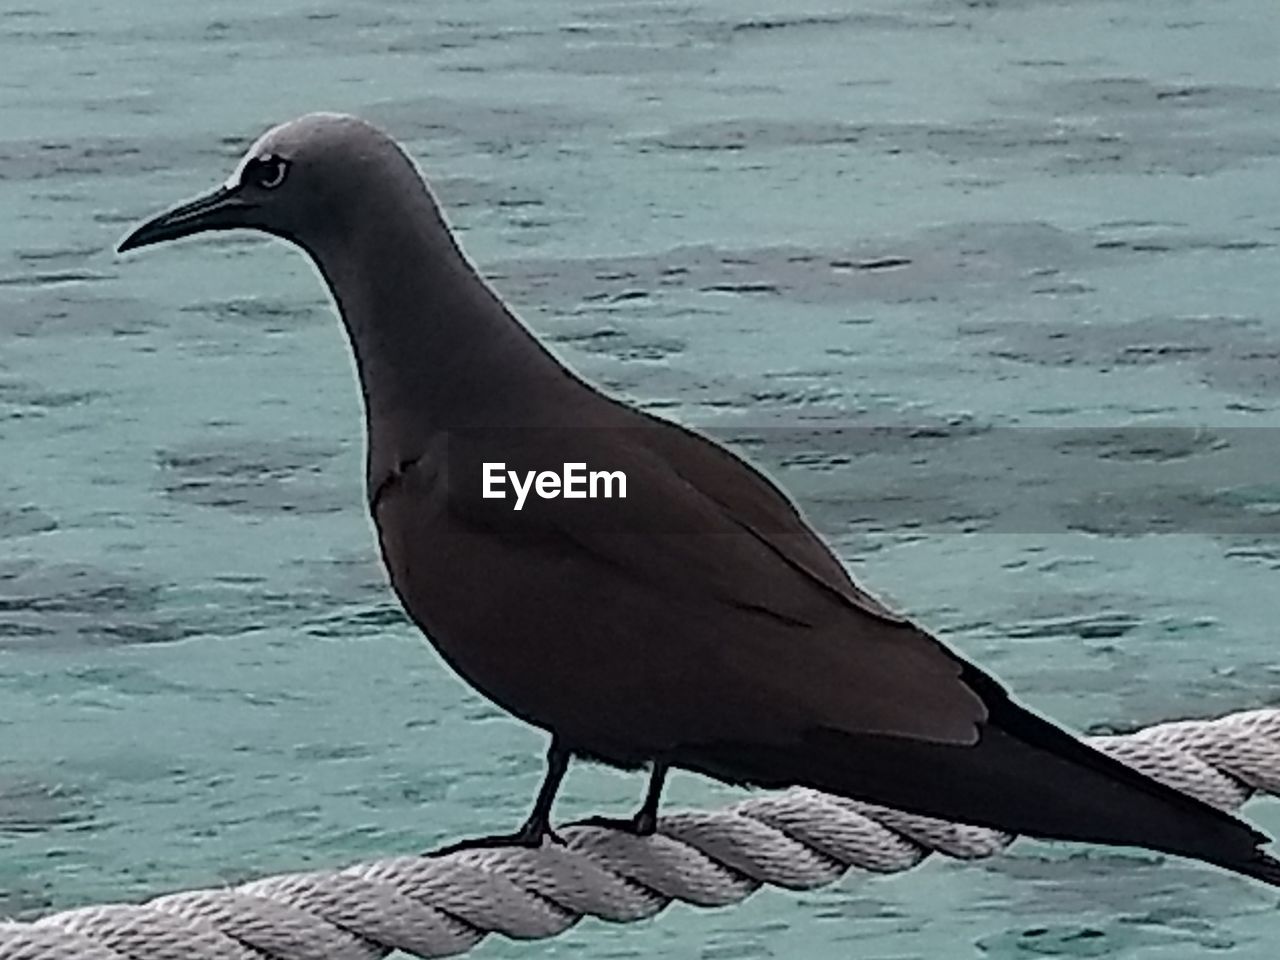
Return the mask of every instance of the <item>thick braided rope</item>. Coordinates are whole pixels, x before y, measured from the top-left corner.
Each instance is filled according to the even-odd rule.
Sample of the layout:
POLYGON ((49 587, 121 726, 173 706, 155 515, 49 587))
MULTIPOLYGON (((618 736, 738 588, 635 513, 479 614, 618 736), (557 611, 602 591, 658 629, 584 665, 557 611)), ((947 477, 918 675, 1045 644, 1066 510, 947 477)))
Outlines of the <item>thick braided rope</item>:
MULTIPOLYGON (((0 960, 376 960, 397 949, 426 958, 463 954, 491 932, 518 939, 555 937, 586 916, 624 923, 653 916, 675 900, 705 907, 738 903, 765 884, 803 891, 832 883, 852 867, 881 874, 909 869, 933 852, 964 860, 993 856, 1012 842, 1012 835, 917 816, 802 789, 756 797, 718 811, 672 813, 661 817, 658 835, 641 839, 601 827, 569 826, 560 831, 568 843, 536 849, 472 850, 443 857, 407 856, 360 864, 337 871, 274 876, 233 887, 165 895, 141 905, 90 906, 54 914, 32 923, 0 923, 0 960)), ((1232 811, 1257 791, 1280 796, 1280 709, 1236 713, 1216 720, 1165 723, 1125 735, 1090 738, 1090 743, 1139 770, 1221 808, 1232 811)))

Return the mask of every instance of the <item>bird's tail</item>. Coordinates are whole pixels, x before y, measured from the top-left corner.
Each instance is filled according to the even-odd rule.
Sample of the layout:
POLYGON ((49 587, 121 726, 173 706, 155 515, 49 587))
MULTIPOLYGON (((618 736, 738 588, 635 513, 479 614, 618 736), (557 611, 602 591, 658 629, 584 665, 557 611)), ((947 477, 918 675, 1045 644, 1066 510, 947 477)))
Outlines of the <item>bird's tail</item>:
POLYGON ((1208 862, 1280 887, 1280 863, 1260 849, 1270 839, 1233 816, 1134 770, 1014 703, 996 682, 974 669, 964 680, 984 698, 989 715, 976 745, 959 746, 891 736, 854 734, 826 729, 811 731, 801 746, 783 749, 724 744, 702 747, 677 762, 725 780, 767 786, 806 785, 827 792, 921 814, 1040 838, 1144 848, 1208 862))

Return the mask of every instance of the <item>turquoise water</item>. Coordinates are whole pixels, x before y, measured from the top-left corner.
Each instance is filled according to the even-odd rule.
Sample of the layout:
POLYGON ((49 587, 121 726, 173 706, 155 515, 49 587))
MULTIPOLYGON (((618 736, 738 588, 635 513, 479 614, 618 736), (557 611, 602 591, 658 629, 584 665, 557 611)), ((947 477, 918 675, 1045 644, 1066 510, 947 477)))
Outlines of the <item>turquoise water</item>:
MULTIPOLYGON (((418 849, 516 823, 540 779, 542 741, 458 683, 402 617, 383 580, 362 506, 360 413, 347 350, 311 267, 283 244, 230 235, 118 260, 110 249, 134 219, 220 181, 263 127, 313 108, 359 111, 405 140, 433 180, 472 257, 573 366, 640 402, 739 443, 792 488, 866 584, 996 671, 1033 705, 1077 726, 1122 727, 1276 703, 1280 486, 1280 322, 1273 305, 1280 239, 1280 22, 1272 0, 1047 0, 807 3, 353 3, 294 7, 222 0, 193 5, 135 2, 7 5, 0 13, 0 600, 0 917, 418 849)), ((1207 868, 1142 855, 1019 843, 1008 856, 972 866, 937 861, 891 879, 855 878, 815 895, 764 893, 732 911, 674 910, 628 929, 589 923, 548 944, 484 943, 476 956, 847 957, 1274 957, 1275 895, 1207 868)), ((582 766, 568 779, 560 815, 629 810, 641 788, 635 778, 582 766)), ((738 794, 681 776, 673 801, 716 805, 738 794)), ((1258 801, 1249 816, 1280 833, 1280 804, 1258 801)))

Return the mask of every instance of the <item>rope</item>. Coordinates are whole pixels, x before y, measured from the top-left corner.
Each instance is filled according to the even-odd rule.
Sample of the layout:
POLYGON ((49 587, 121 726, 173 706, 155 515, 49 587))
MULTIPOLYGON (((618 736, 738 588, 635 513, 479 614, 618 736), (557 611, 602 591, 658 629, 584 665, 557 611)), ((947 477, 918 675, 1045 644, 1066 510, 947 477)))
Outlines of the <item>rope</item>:
MULTIPOLYGON (((141 905, 97 905, 52 914, 32 923, 0 923, 0 960, 376 960, 396 949, 425 958, 464 954, 492 932, 523 941, 557 936, 586 916, 626 923, 654 916, 674 900, 705 907, 736 904, 766 884, 804 891, 833 883, 851 868, 884 874, 910 869, 933 852, 960 859, 990 858, 1015 839, 997 831, 954 824, 803 789, 760 795, 716 812, 682 811, 661 816, 657 835, 639 838, 606 828, 581 825, 562 827, 565 846, 547 843, 541 849, 470 850, 443 857, 405 856, 364 863, 336 871, 276 875, 231 888, 199 890, 162 896, 141 905)), ((1131 734, 1088 738, 1092 745, 1155 778, 1221 808, 1234 811, 1256 792, 1280 795, 1280 709, 1262 709, 1211 720, 1163 723, 1131 734)))

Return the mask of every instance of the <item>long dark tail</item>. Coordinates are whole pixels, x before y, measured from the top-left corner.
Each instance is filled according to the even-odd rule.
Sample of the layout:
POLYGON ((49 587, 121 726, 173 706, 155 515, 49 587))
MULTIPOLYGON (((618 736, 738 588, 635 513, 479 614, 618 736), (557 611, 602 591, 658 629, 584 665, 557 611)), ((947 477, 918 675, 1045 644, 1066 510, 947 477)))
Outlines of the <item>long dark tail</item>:
POLYGON ((998 683, 975 670, 964 678, 985 699, 990 715, 976 746, 955 746, 888 736, 856 735, 830 730, 813 730, 799 747, 784 749, 754 745, 716 744, 682 750, 676 763, 728 781, 766 786, 806 785, 827 792, 921 814, 1047 839, 1144 848, 1204 861, 1280 887, 1280 863, 1259 848, 1270 839, 1231 815, 1154 780, 1095 749, 1010 700, 998 683))

